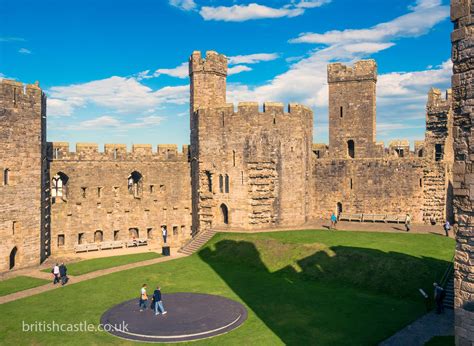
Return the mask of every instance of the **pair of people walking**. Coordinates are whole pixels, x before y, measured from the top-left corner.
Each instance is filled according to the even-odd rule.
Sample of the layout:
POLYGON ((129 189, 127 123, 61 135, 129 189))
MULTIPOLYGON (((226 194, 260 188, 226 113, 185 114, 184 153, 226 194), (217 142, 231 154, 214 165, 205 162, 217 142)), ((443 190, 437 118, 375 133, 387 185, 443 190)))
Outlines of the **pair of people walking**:
MULTIPOLYGON (((152 301, 150 307, 155 312, 155 316, 160 314, 164 315, 168 312, 164 309, 162 298, 161 290, 160 286, 157 286, 153 293, 152 297, 152 301)), ((147 289, 147 284, 144 284, 141 289, 139 302, 140 312, 144 311, 147 307, 148 300, 147 289)))
POLYGON ((53 280, 53 284, 56 284, 60 282, 64 286, 68 281, 69 280, 67 276, 67 268, 63 262, 59 266, 57 262, 53 268, 52 267, 53 280))

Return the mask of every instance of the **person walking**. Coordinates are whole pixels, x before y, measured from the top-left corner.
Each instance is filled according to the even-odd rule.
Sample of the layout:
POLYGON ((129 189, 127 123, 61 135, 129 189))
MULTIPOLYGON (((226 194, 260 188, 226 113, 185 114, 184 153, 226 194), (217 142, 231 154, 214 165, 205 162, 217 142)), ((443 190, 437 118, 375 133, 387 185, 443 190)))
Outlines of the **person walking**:
POLYGON ((411 218, 409 214, 406 214, 406 218, 405 222, 406 232, 409 232, 410 230, 410 228, 411 218))
POLYGON ((166 226, 162 226, 162 231, 163 241, 166 245, 167 241, 167 237, 168 233, 166 226))
POLYGON ((147 288, 147 284, 143 284, 142 289, 141 287, 140 298, 139 302, 140 312, 142 312, 145 308, 146 310, 148 298, 146 290, 147 288))
POLYGON ((55 284, 59 282, 60 280, 60 272, 59 267, 57 262, 52 269, 53 279, 53 284, 55 284))
POLYGON ((67 283, 68 279, 67 274, 67 268, 64 263, 63 261, 59 267, 59 273, 62 286, 63 286, 67 283))
POLYGON ((159 315, 160 312, 164 315, 168 312, 164 310, 164 309, 162 301, 162 297, 160 285, 159 287, 158 285, 153 294, 154 307, 155 315, 159 315))
POLYGON ((434 298, 436 305, 436 312, 437 314, 441 314, 444 310, 444 305, 445 291, 437 282, 433 283, 434 289, 434 298))
POLYGON ((331 222, 329 230, 330 229, 331 230, 332 229, 336 229, 337 219, 337 218, 334 212, 331 215, 330 220, 331 222))
POLYGON ((444 230, 447 238, 448 236, 449 238, 449 231, 451 227, 450 222, 449 223, 448 219, 444 225, 444 230))

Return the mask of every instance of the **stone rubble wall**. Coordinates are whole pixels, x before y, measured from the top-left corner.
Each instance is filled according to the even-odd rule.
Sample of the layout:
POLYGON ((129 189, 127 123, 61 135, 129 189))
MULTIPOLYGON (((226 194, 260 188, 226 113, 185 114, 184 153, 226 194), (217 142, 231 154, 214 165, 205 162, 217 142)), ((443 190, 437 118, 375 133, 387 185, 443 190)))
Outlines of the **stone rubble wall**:
POLYGON ((456 346, 470 346, 474 344, 474 214, 473 210, 474 190, 474 176, 473 167, 474 153, 473 149, 474 139, 472 124, 474 117, 474 0, 451 0, 451 19, 455 25, 451 36, 453 69, 452 85, 454 118, 454 165, 453 169, 454 177, 454 199, 455 217, 457 224, 456 238, 457 242, 454 267, 455 271, 455 332, 456 346))

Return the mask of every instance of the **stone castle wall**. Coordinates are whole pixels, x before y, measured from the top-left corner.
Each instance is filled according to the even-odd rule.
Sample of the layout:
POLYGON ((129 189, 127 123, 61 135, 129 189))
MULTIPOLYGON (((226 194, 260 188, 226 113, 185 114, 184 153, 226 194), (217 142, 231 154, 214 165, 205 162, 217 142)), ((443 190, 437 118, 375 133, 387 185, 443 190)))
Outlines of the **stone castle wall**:
POLYGON ((474 214, 473 210, 474 190, 474 178, 473 165, 474 153, 473 146, 474 140, 472 126, 472 122, 474 118, 474 0, 451 0, 451 19, 454 23, 454 30, 451 35, 452 47, 453 75, 452 79, 454 122, 454 195, 455 217, 457 222, 455 264, 455 334, 456 344, 460 346, 474 345, 474 214))
POLYGON ((8 270, 13 263, 15 268, 39 264, 41 259, 46 256, 42 241, 46 240, 47 226, 45 219, 46 213, 43 187, 45 167, 42 160, 46 146, 45 127, 45 97, 38 85, 24 85, 16 81, 2 80, 0 84, 0 227, 0 271, 8 270))
MULTIPOLYGON (((191 237, 191 194, 190 171, 187 145, 179 153, 175 145, 159 145, 155 153, 150 145, 134 145, 131 152, 127 152, 126 145, 106 144, 104 152, 99 152, 96 144, 87 143, 77 144, 75 152, 70 152, 68 143, 49 143, 48 152, 51 179, 66 176, 67 183, 63 184, 60 196, 53 191, 52 206, 52 252, 58 254, 73 250, 80 237, 83 243, 90 243, 98 241, 102 231, 102 241, 121 240, 130 240, 137 230, 136 238, 148 238, 151 245, 162 244, 161 225, 167 225, 169 237, 168 243, 172 246, 180 246, 191 237), (130 185, 129 178, 133 172, 138 172, 141 177, 136 186, 130 185)), ((52 182, 52 190, 56 189, 52 182)))

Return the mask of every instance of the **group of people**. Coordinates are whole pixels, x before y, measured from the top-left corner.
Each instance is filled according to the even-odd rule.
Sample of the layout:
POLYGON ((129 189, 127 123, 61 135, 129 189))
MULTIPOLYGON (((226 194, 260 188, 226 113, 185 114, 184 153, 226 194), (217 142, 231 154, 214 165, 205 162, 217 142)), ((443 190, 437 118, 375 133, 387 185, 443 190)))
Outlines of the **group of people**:
MULTIPOLYGON (((151 300, 150 308, 155 311, 155 315, 159 315, 160 313, 164 316, 167 312, 164 308, 162 298, 161 290, 160 286, 157 286, 153 293, 151 300)), ((147 284, 143 284, 142 289, 141 287, 139 303, 140 312, 146 310, 148 302, 147 288, 147 284)))
POLYGON ((53 284, 56 284, 60 282, 63 286, 67 283, 69 279, 67 275, 67 268, 64 263, 63 261, 59 266, 57 262, 52 268, 51 272, 53 275, 53 284))

